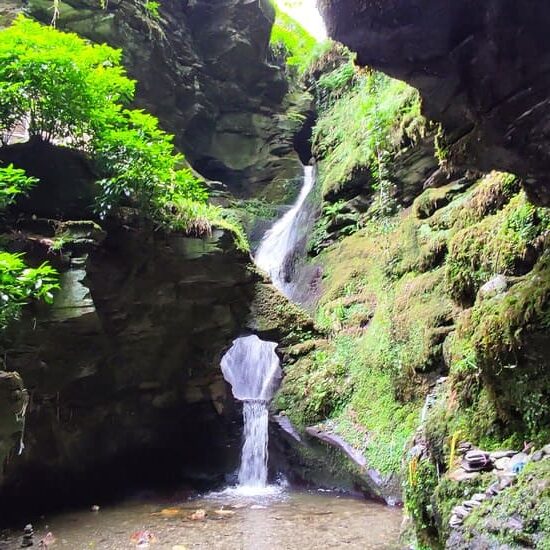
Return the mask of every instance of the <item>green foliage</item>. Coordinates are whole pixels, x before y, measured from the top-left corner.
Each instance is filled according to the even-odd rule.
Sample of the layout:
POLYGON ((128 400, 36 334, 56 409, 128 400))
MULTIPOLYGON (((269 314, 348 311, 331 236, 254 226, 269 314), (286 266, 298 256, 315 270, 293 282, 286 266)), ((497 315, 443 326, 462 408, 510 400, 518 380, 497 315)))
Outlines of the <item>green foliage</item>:
POLYGON ((16 168, 11 164, 6 167, 0 167, 0 211, 4 210, 7 206, 13 202, 15 198, 21 195, 25 195, 32 187, 38 183, 38 179, 30 176, 27 176, 24 170, 16 168))
POLYGON ((414 475, 408 477, 404 485, 405 493, 406 510, 413 520, 416 532, 416 536, 419 542, 429 548, 433 548, 433 542, 436 532, 433 525, 432 506, 432 496, 438 484, 438 478, 435 466, 431 460, 424 458, 420 460, 415 457, 410 459, 412 468, 414 475))
POLYGON ((158 19, 160 16, 159 7, 160 9, 160 2, 152 0, 145 0, 145 2, 144 6, 146 10, 150 17, 154 19, 158 19))
MULTIPOLYGON (((384 166, 389 160, 388 153, 394 149, 396 144, 392 140, 392 130, 399 127, 400 120, 407 116, 420 117, 420 102, 418 92, 404 83, 375 72, 366 72, 357 78, 357 83, 327 110, 322 113, 314 129, 313 136, 313 146, 315 154, 323 160, 321 176, 321 181, 324 194, 331 192, 337 192, 350 182, 358 171, 365 170, 370 171, 374 187, 381 186, 384 174, 384 166)), ((323 79, 324 85, 335 86, 351 77, 350 69, 344 65, 323 79)))
POLYGON ((101 129, 97 132, 93 145, 96 161, 105 177, 99 182, 103 190, 99 205, 101 214, 105 215, 112 206, 119 204, 127 197, 132 197, 140 210, 155 220, 162 221, 171 214, 165 207, 175 202, 190 201, 204 203, 207 198, 206 190, 188 168, 178 168, 183 162, 183 156, 174 154, 172 141, 173 137, 160 129, 156 118, 140 110, 113 110, 101 129))
POLYGON ((12 26, 0 32, 0 134, 4 144, 17 125, 27 121, 29 134, 48 140, 60 139, 79 144, 95 133, 98 114, 110 108, 113 103, 129 100, 134 93, 134 83, 126 77, 120 64, 121 52, 104 45, 90 45, 74 34, 64 33, 19 16, 12 26))
POLYGON ((45 262, 36 268, 28 268, 22 259, 22 254, 13 254, 5 252, 0 252, 0 329, 4 329, 10 321, 17 318, 23 306, 31 299, 42 300, 50 304, 53 300, 53 290, 58 288, 57 272, 45 262))
MULTIPOLYGON (((52 291, 58 287, 56 270, 45 262, 36 268, 30 268, 24 263, 22 254, 16 254, 0 251, 0 330, 5 329, 8 324, 18 317, 23 306, 31 300, 40 300, 50 303, 53 299, 52 291)), ((0 169, 0 212, 12 203, 16 197, 27 192, 38 180, 25 174, 24 170, 17 169, 11 165, 0 169)))
MULTIPOLYGON (((47 140, 62 140, 67 144, 84 148, 91 154, 100 174, 100 194, 97 209, 102 217, 120 205, 136 206, 142 215, 159 225, 170 228, 177 227, 198 235, 202 229, 207 233, 214 224, 234 231, 241 246, 246 246, 242 231, 234 220, 230 222, 220 209, 206 205, 207 193, 202 183, 186 165, 184 157, 174 152, 173 137, 160 129, 156 118, 142 111, 126 109, 125 105, 134 97, 134 82, 128 79, 120 64, 121 52, 104 45, 92 45, 73 34, 63 33, 20 16, 10 28, 0 32, 0 131, 6 141, 17 125, 29 119, 29 134, 47 140)), ((158 2, 148 1, 146 7, 154 15, 158 10, 158 2)))
POLYGON ((446 277, 448 289, 452 298, 460 302, 472 303, 477 290, 495 274, 513 275, 524 270, 529 257, 533 255, 535 240, 550 229, 550 215, 546 209, 536 207, 529 202, 523 192, 514 197, 504 209, 456 233, 450 241, 448 258, 446 268, 446 277))
POLYGON ((287 66, 295 68, 298 74, 303 74, 307 69, 313 59, 320 55, 326 46, 317 47, 317 41, 294 19, 276 6, 276 19, 271 32, 270 45, 275 55, 285 60, 287 66))

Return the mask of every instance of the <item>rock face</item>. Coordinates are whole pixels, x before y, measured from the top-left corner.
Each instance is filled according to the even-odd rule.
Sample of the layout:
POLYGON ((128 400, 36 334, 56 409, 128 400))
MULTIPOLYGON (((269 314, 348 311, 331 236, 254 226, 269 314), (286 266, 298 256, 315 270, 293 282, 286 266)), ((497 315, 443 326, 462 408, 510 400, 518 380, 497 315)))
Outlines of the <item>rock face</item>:
MULTIPOLYGON (((30 394, 24 441, 26 448, 21 457, 13 454, 7 465, 0 500, 16 507, 30 493, 37 505, 41 495, 55 503, 58 498, 74 498, 76 485, 80 494, 94 494, 94 487, 106 487, 140 478, 144 480, 183 475, 193 478, 194 474, 213 480, 236 468, 240 446, 238 416, 219 368, 219 355, 245 326, 258 276, 249 267, 249 256, 236 250, 231 235, 218 231, 203 239, 154 233, 140 227, 111 227, 105 236, 93 222, 66 222, 62 231, 67 241, 58 256, 62 286, 52 307, 44 312, 29 312, 7 337, 5 369, 19 372, 30 394)), ((0 450, 13 445, 15 437, 2 438, 22 431, 16 420, 14 396, 21 394, 21 380, 12 373, 0 378, 0 387, 11 391, 1 402, 13 412, 1 415, 0 450)), ((37 258, 53 242, 46 234, 38 239, 29 227, 18 226, 20 240, 11 243, 11 249, 27 250, 27 258, 37 258)))
POLYGON ((480 2, 473 0, 392 0, 381 2, 374 0, 320 0, 319 4, 331 36, 358 53, 358 63, 368 65, 408 82, 421 91, 425 115, 442 123, 448 135, 449 157, 456 163, 488 171, 495 168, 512 172, 524 178, 526 189, 535 203, 550 206, 550 188, 547 178, 550 167, 550 144, 548 126, 550 111, 548 92, 550 81, 550 43, 547 38, 547 28, 550 17, 550 5, 536 0, 511 1, 495 0, 480 2))
MULTIPOLYGON (((124 63, 131 77, 137 79, 137 103, 159 117, 164 129, 176 135, 176 146, 181 148, 196 169, 207 178, 223 180, 235 193, 247 195, 267 184, 288 165, 294 176, 298 162, 293 150, 293 134, 297 131, 296 124, 286 119, 285 110, 292 99, 286 98, 288 83, 280 67, 268 63, 268 43, 275 12, 268 0, 162 0, 158 17, 146 9, 142 0, 108 0, 103 8, 98 0, 68 0, 61 4, 57 28, 75 32, 94 41, 107 43, 124 50, 124 63)), ((32 16, 49 23, 52 15, 50 0, 28 0, 25 10, 32 16)))

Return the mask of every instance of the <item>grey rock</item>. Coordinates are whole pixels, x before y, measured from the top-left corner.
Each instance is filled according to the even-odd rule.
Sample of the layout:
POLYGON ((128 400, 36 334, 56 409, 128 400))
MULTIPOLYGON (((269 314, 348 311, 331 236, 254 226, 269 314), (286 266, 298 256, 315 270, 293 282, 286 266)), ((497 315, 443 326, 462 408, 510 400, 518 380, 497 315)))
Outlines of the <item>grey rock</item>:
POLYGON ((481 287, 478 292, 478 296, 482 299, 490 298, 495 296, 499 294, 503 294, 508 289, 508 283, 506 277, 503 275, 497 275, 491 279, 483 285, 481 287))
POLYGON ((452 514, 457 516, 458 517, 463 519, 467 516, 468 516, 470 512, 467 508, 462 505, 456 505, 452 510, 452 514))
POLYGON ((516 454, 518 454, 517 451, 509 450, 504 450, 500 451, 496 451, 489 453, 491 459, 495 460, 508 457, 509 458, 515 455, 516 454))
POLYGON ((449 526, 454 529, 458 528, 458 527, 462 526, 463 522, 463 518, 460 517, 454 514, 450 518, 449 522, 449 526))
POLYGON ((494 465, 497 470, 507 470, 511 459, 508 457, 503 457, 498 459, 494 460, 494 465))
POLYGON ((471 499, 463 502, 462 505, 466 509, 471 511, 474 508, 480 505, 481 503, 480 501, 472 499, 471 499))
POLYGON ((541 460, 545 457, 545 455, 542 450, 537 450, 539 451, 535 451, 531 457, 531 461, 536 462, 537 462, 541 460))

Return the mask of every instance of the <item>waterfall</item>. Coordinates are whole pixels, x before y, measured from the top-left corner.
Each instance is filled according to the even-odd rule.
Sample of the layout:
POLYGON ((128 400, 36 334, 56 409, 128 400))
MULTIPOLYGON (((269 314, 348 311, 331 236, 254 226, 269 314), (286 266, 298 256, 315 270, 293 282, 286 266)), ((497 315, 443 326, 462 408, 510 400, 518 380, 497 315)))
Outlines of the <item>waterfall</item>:
POLYGON ((277 343, 264 341, 254 335, 237 338, 232 346, 222 359, 221 366, 224 377, 231 385, 234 397, 243 401, 244 435, 244 442, 241 455, 241 462, 238 478, 240 486, 253 487, 265 487, 267 480, 268 445, 268 404, 274 393, 281 377, 280 363, 275 351, 277 343))
MULTIPOLYGON (((280 362, 275 352, 278 343, 265 341, 254 335, 238 337, 220 362, 224 377, 231 385, 234 397, 243 402, 244 437, 238 478, 240 487, 261 488, 266 486, 268 467, 268 405, 279 384, 281 376, 280 362)), ((296 202, 265 234, 256 253, 255 260, 256 264, 270 275, 274 285, 289 298, 293 298, 297 285, 298 276, 297 259, 305 252, 305 241, 313 213, 305 208, 306 200, 314 185, 314 168, 307 166, 304 170, 303 184, 296 202)))
POLYGON ((255 255, 255 263, 269 275, 274 285, 289 299, 294 299, 297 277, 296 271, 298 258, 305 253, 305 242, 310 225, 312 211, 305 208, 307 198, 313 188, 315 181, 314 167, 305 165, 304 170, 303 184, 298 197, 292 208, 269 229, 264 236, 255 255))

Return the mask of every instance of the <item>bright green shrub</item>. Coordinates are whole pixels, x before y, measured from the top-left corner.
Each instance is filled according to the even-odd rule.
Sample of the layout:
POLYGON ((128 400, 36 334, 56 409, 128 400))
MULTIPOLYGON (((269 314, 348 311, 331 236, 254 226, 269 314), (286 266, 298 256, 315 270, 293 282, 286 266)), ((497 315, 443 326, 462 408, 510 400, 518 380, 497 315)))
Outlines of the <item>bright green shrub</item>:
POLYGON ((24 262, 21 254, 13 254, 5 252, 0 252, 0 329, 4 329, 12 320, 17 318, 22 308, 28 301, 33 299, 42 300, 49 304, 54 300, 52 291, 58 287, 56 270, 45 262, 36 268, 29 268, 24 262))
POLYGON ((314 58, 321 54, 326 45, 319 47, 316 39, 305 30, 299 23, 286 13, 275 6, 276 14, 276 19, 271 32, 270 41, 270 45, 275 55, 282 57, 285 61, 287 66, 296 68, 297 72, 300 74, 304 73, 314 58))
POLYGON ((13 202, 16 197, 26 194, 32 187, 38 183, 38 179, 33 177, 27 176, 24 170, 15 168, 11 164, 6 167, 0 167, 0 211, 4 210, 7 206, 13 202))
MULTIPOLYGON (((0 32, 0 133, 5 143, 16 126, 29 119, 29 134, 47 140, 61 140, 66 144, 83 148, 88 151, 98 167, 101 191, 98 200, 98 212, 104 216, 115 207, 124 204, 137 206, 141 214, 158 224, 167 227, 192 228, 193 232, 217 222, 236 230, 236 223, 228 223, 215 207, 198 207, 194 203, 203 204, 207 201, 207 190, 186 164, 183 155, 174 153, 173 137, 160 129, 156 118, 139 110, 126 109, 125 105, 134 97, 134 82, 128 79, 120 62, 122 52, 103 45, 93 45, 73 34, 63 33, 20 16, 10 28, 0 32), (200 216, 194 223, 192 219, 194 213, 200 216), (177 214, 178 223, 171 217, 177 214)), ((149 9, 154 10, 157 3, 149 2, 149 9)))
POLYGON ((131 100, 134 92, 134 82, 126 78, 124 69, 120 66, 121 52, 104 45, 91 45, 74 34, 64 33, 19 16, 12 26, 0 32, 0 133, 4 144, 16 125, 27 119, 29 134, 48 140, 62 139, 78 145, 95 132, 97 124, 101 120, 100 113, 111 108, 112 104, 131 100))
MULTIPOLYGON (((16 254, 0 251, 0 330, 5 329, 9 322, 17 318, 23 306, 33 299, 40 300, 50 303, 53 299, 52 291, 58 287, 56 270, 45 262, 36 268, 30 268, 24 263, 22 254, 16 254)), ((26 193, 38 180, 25 174, 24 170, 16 169, 11 165, 0 169, 0 213, 19 196, 26 193)))
POLYGON ((93 143, 94 155, 104 177, 99 183, 103 190, 99 205, 101 213, 105 215, 112 206, 120 203, 125 198, 132 195, 141 211, 160 221, 167 215, 164 206, 177 198, 200 202, 205 202, 207 198, 206 190, 188 168, 177 168, 183 165, 183 155, 174 154, 173 136, 159 129, 157 118, 141 111, 124 109, 113 113, 97 133, 93 143))

